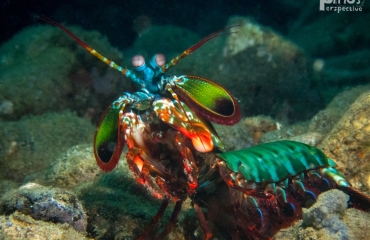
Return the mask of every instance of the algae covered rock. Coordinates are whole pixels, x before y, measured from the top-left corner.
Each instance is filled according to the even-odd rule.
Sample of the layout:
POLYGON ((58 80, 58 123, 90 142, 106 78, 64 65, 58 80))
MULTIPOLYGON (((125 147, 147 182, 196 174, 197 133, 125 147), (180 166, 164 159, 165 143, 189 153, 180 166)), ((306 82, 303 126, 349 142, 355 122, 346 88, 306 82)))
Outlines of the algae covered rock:
POLYGON ((310 120, 309 127, 308 131, 316 131, 322 134, 328 134, 333 128, 338 121, 342 118, 344 114, 351 106, 361 94, 365 92, 370 90, 370 85, 363 85, 361 86, 355 87, 347 90, 336 95, 334 99, 326 106, 326 108, 320 111, 310 120))
POLYGON ((350 182, 358 189, 365 192, 369 192, 370 188, 370 184, 369 180, 370 176, 370 163, 369 161, 370 155, 369 151, 370 147, 369 137, 370 133, 370 92, 368 91, 359 96, 353 104, 349 108, 342 117, 336 124, 332 130, 318 147, 323 150, 328 157, 335 160, 338 165, 338 169, 342 171, 347 177, 350 182))
POLYGON ((280 128, 274 131, 268 132, 262 135, 262 142, 269 142, 278 140, 287 139, 306 143, 320 148, 320 143, 323 141, 346 112, 357 100, 356 100, 360 95, 369 91, 370 89, 370 85, 364 85, 352 88, 351 88, 336 95, 336 97, 327 105, 325 109, 319 111, 312 117, 310 121, 300 122, 292 124, 285 124, 280 125, 280 128))
POLYGON ((351 230, 354 237, 354 239, 370 239, 370 233, 369 229, 370 215, 369 213, 352 208, 345 210, 343 217, 343 220, 351 230))
POLYGON ((251 136, 249 135, 248 130, 245 126, 243 122, 242 121, 232 126, 228 126, 216 124, 214 124, 216 131, 221 139, 221 140, 224 145, 224 150, 227 151, 235 150, 245 148, 251 147, 253 145, 253 141, 251 136))
POLYGON ((296 224, 286 229, 282 229, 275 237, 282 240, 295 239, 334 239, 338 240, 353 239, 369 239, 370 235, 370 232, 366 230, 360 230, 366 228, 366 224, 370 219, 370 214, 356 209, 351 208, 347 209, 347 202, 350 197, 341 191, 334 189, 335 190, 330 190, 319 195, 317 202, 308 209, 303 208, 303 220, 298 221, 296 224))
POLYGON ((59 240, 80 240, 91 239, 86 237, 83 233, 77 231, 71 226, 67 224, 55 223, 42 221, 33 219, 31 216, 23 214, 19 212, 16 212, 8 216, 2 215, 0 217, 0 239, 14 240, 19 239, 40 240, 38 239, 59 240))
POLYGON ((245 118, 243 121, 244 124, 246 129, 247 129, 248 135, 252 137, 254 145, 259 144, 263 135, 268 132, 279 130, 281 126, 281 124, 271 118, 272 117, 264 116, 260 115, 260 116, 245 118))
POLYGON ((72 193, 58 188, 45 187, 34 183, 29 183, 22 186, 19 189, 8 192, 0 199, 0 214, 4 214, 9 215, 17 211, 30 216, 35 219, 40 220, 58 223, 67 223, 72 226, 75 230, 83 232, 86 231, 87 223, 86 215, 76 196, 72 193))
MULTIPOLYGON (((104 109, 125 89, 131 89, 132 83, 118 72, 111 69, 91 55, 63 31, 55 27, 46 25, 29 27, 20 32, 7 42, 0 46, 0 119, 16 119, 28 114, 41 114, 46 112, 72 109, 82 116, 93 109, 95 113, 99 113, 104 109), (102 89, 107 90, 102 93, 102 89)), ((99 32, 88 31, 75 27, 68 27, 71 31, 98 51, 117 62, 122 62, 122 54, 110 46, 107 40, 99 32)))
POLYGON ((343 239, 347 239, 352 237, 347 226, 345 224, 340 218, 343 214, 347 207, 347 203, 350 197, 341 191, 337 190, 332 190, 324 194, 319 195, 317 202, 309 209, 303 209, 303 225, 306 227, 310 226, 316 229, 320 229, 325 228, 329 235, 339 236, 343 239))
POLYGON ((43 171, 34 174, 25 178, 26 181, 31 181, 40 183, 44 185, 50 185, 58 187, 66 188, 70 189, 86 182, 93 182, 103 173, 100 169, 96 163, 93 151, 92 143, 88 144, 77 145, 72 147, 65 152, 60 154, 55 160, 50 163, 50 167, 43 171))
POLYGON ((16 121, 6 122, 1 122, 0 137, 0 167, 7 170, 0 172, 0 177, 19 182, 23 180, 25 176, 44 170, 59 154, 65 151, 70 147, 80 143, 92 142, 95 129, 93 125, 87 120, 77 117, 75 113, 67 112, 62 113, 50 113, 39 116, 29 116, 16 121))

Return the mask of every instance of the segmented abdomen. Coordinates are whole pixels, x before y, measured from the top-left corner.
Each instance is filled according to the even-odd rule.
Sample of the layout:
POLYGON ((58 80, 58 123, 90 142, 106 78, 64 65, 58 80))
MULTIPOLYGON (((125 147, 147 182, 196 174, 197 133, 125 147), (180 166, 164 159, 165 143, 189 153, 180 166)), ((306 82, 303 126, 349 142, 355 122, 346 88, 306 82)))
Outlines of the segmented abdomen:
POLYGON ((289 177, 294 176, 305 171, 326 167, 335 167, 336 165, 331 159, 327 158, 321 150, 303 143, 284 140, 286 141, 281 141, 262 144, 252 148, 245 149, 217 154, 221 159, 225 161, 226 165, 231 171, 240 173, 248 181, 260 183, 264 182, 268 183, 280 181, 289 177))

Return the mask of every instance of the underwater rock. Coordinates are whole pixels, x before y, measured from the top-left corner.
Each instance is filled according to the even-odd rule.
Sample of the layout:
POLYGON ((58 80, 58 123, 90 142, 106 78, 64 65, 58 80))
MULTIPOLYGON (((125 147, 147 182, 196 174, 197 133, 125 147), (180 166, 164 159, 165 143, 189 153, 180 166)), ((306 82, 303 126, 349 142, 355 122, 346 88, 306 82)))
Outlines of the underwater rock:
POLYGON ((343 214, 347 207, 347 203, 350 197, 343 192, 338 190, 332 190, 324 194, 319 195, 317 202, 313 206, 308 209, 303 209, 303 225, 306 227, 310 226, 316 229, 320 229, 324 228, 331 235, 336 236, 341 236, 342 239, 352 238, 348 228, 340 218, 343 214))
POLYGON ((347 203, 349 196, 339 190, 333 189, 335 190, 330 190, 319 195, 317 202, 308 209, 303 208, 303 220, 298 221, 295 225, 286 229, 282 229, 275 237, 280 240, 297 239, 336 239, 340 240, 349 239, 369 239, 370 235, 370 232, 366 230, 360 230, 367 228, 367 224, 370 219, 370 214, 353 208, 347 208, 347 203))
POLYGON ((343 172, 348 180, 352 183, 354 187, 364 192, 370 193, 370 160, 369 142, 370 128, 370 91, 367 91, 359 96, 344 114, 342 118, 338 121, 334 127, 318 147, 330 158, 334 160, 338 165, 338 169, 343 172))
POLYGON ((233 33, 223 37, 215 38, 208 42, 182 61, 168 73, 175 75, 192 74, 206 77, 224 86, 239 100, 244 116, 267 115, 281 122, 293 122, 310 118, 323 106, 323 100, 313 85, 310 78, 311 67, 302 49, 270 29, 262 26, 247 18, 235 16, 229 19, 228 26, 235 26, 229 30, 233 33))
POLYGON ((240 122, 232 126, 228 126, 216 124, 213 124, 213 125, 221 140, 224 145, 224 149, 225 151, 236 150, 253 146, 253 140, 251 135, 250 135, 248 130, 242 120, 240 122))
POLYGON ((351 230, 352 233, 354 237, 354 239, 370 239, 369 222, 370 224, 370 214, 366 212, 358 210, 354 208, 348 208, 344 213, 343 220, 351 230))
POLYGON ((260 116, 246 118, 242 121, 244 124, 247 130, 249 135, 252 136, 253 141, 254 145, 259 144, 263 135, 268 132, 279 130, 281 125, 280 123, 272 119, 271 117, 265 116, 260 115, 260 116))
MULTIPOLYGON (((76 111, 81 117, 91 107, 99 115, 124 89, 131 90, 132 83, 117 71, 111 70, 80 46, 69 36, 61 30, 52 26, 32 26, 24 29, 7 42, 0 46, 0 98, 0 119, 16 119, 29 114, 41 114, 48 111, 59 111, 69 109, 76 111), (102 93, 95 89, 100 89, 103 84, 115 87, 104 87, 110 91, 102 93), (93 68, 99 69, 93 72, 93 68)), ((122 62, 122 54, 112 47, 104 36, 95 31, 88 31, 75 27, 70 27, 71 31, 98 51, 117 62, 122 62)))
POLYGON ((318 112, 311 120, 309 124, 309 131, 316 131, 326 135, 330 132, 336 123, 340 120, 343 115, 362 93, 370 90, 370 85, 363 85, 356 87, 352 88, 338 94, 332 100, 326 107, 326 108, 318 112))
POLYGON ((268 142, 285 139, 297 141, 316 146, 318 146, 324 138, 333 128, 337 122, 341 119, 343 115, 351 106, 361 94, 370 90, 370 85, 364 85, 349 89, 336 95, 336 96, 326 107, 326 108, 320 111, 308 121, 304 122, 298 122, 290 125, 288 124, 284 124, 280 125, 280 129, 265 133, 262 137, 262 142, 268 142))
POLYGON ((30 216, 35 219, 40 220, 58 223, 67 223, 73 227, 76 230, 81 232, 86 231, 87 221, 85 213, 77 198, 73 193, 57 188, 46 187, 35 183, 28 183, 16 190, 10 191, 3 196, 0 201, 0 214, 8 215, 18 211, 30 216))
POLYGON ((0 136, 0 167, 7 170, 0 172, 0 179, 4 178, 8 180, 19 182, 23 181, 25 176, 44 170, 59 154, 65 151, 70 147, 80 143, 93 142, 93 135, 95 128, 90 122, 78 117, 73 113, 65 112, 63 113, 49 113, 39 116, 29 116, 13 122, 1 122, 0 136))
POLYGON ((96 163, 93 151, 92 144, 83 144, 74 146, 69 149, 64 153, 60 154, 58 158, 51 163, 49 168, 41 172, 26 177, 25 181, 29 182, 30 181, 39 183, 45 185, 64 188, 70 189, 86 182, 91 182, 95 181, 102 172, 96 163))
POLYGON ((295 141, 301 142, 307 144, 314 146, 315 146, 320 143, 323 139, 324 136, 320 133, 316 132, 309 132, 305 134, 303 134, 289 138, 290 140, 295 141))
MULTIPOLYGON (((279 140, 296 138, 302 135, 307 134, 308 124, 307 120, 304 122, 298 122, 294 124, 288 125, 290 124, 283 124, 279 125, 279 129, 272 131, 266 132, 266 133, 262 135, 261 140, 262 143, 270 142, 279 140)), ((305 142, 306 144, 306 141, 302 141, 305 142)))
POLYGON ((37 220, 33 219, 31 216, 23 214, 17 211, 12 214, 8 216, 0 215, 0 239, 14 240, 19 239, 37 240, 41 239, 56 240, 80 240, 91 239, 86 237, 85 237, 83 233, 77 232, 74 228, 67 224, 59 224, 37 220))

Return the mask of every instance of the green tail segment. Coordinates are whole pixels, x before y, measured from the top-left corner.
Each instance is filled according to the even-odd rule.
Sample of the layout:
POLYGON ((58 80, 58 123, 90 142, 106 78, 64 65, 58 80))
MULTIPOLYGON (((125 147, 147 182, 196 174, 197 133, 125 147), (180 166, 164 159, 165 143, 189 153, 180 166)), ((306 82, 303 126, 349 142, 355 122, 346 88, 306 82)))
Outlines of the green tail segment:
POLYGON ((303 143, 285 140, 263 144, 251 148, 217 154, 218 157, 225 161, 227 167, 232 171, 240 174, 248 181, 259 183, 265 182, 268 183, 278 182, 310 170, 321 169, 322 174, 331 179, 339 186, 346 187, 351 186, 341 173, 335 169, 336 164, 330 159, 320 150, 312 146, 303 143))

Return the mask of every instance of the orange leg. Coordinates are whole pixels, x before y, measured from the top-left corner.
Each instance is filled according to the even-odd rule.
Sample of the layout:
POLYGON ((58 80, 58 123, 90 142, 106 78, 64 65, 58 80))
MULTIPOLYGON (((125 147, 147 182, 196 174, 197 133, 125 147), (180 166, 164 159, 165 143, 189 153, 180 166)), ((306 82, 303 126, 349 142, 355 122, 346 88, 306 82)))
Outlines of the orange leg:
POLYGON ((144 240, 152 230, 158 223, 163 216, 164 213, 169 203, 167 199, 164 199, 157 213, 154 217, 151 222, 146 229, 138 238, 138 240, 144 240))
POLYGON ((210 239, 212 237, 212 233, 206 221, 205 217, 201 208, 200 208, 195 202, 194 207, 197 212, 199 221, 204 234, 206 240, 210 239))
POLYGON ((179 213, 180 213, 183 201, 179 200, 181 201, 176 202, 175 208, 174 209, 169 223, 160 235, 154 239, 163 239, 168 233, 172 231, 176 224, 179 213))

